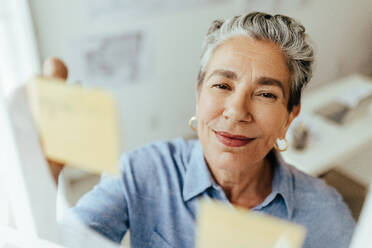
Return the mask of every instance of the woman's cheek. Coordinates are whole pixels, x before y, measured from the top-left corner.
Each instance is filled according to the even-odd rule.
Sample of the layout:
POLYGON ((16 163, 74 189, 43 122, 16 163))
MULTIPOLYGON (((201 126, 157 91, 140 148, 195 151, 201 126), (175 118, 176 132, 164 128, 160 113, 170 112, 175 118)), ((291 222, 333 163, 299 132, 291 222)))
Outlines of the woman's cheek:
POLYGON ((200 118, 206 120, 210 120, 218 116, 224 111, 222 110, 223 106, 221 99, 218 98, 209 94, 205 94, 201 99, 200 103, 198 107, 200 118))
POLYGON ((259 111, 255 111, 255 120, 256 124, 260 129, 266 138, 266 144, 269 145, 273 144, 280 135, 285 125, 286 119, 286 113, 284 113, 279 109, 274 109, 270 108, 268 109, 262 108, 259 111))

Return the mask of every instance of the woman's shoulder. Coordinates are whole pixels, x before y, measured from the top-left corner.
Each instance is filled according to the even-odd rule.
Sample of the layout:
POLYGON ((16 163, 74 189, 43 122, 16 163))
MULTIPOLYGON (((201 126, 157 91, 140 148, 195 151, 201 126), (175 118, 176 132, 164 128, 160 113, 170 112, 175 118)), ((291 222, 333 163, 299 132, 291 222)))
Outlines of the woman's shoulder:
POLYGON ((301 171, 292 165, 284 164, 288 169, 292 177, 293 187, 295 194, 298 194, 302 196, 306 196, 314 200, 327 200, 328 203, 331 203, 333 201, 338 201, 343 199, 336 189, 328 185, 323 179, 312 176, 301 171))
POLYGON ((151 185, 161 184, 162 185, 168 185, 172 180, 172 184, 182 181, 183 176, 185 173, 188 162, 189 161, 193 150, 198 141, 196 140, 186 140, 182 138, 177 138, 172 140, 158 141, 149 143, 140 147, 124 153, 121 157, 120 162, 120 167, 124 176, 129 180, 140 182, 151 185))
POLYGON ((343 198, 338 193, 334 188, 327 185, 323 179, 315 177, 304 172, 296 168, 295 166, 288 164, 280 154, 280 153, 275 152, 273 156, 276 162, 280 169, 280 177, 281 183, 285 183, 282 181, 285 180, 294 196, 294 198, 305 198, 309 200, 326 200, 330 203, 333 199, 337 201, 343 198))
POLYGON ((169 140, 164 140, 152 142, 126 152, 121 156, 121 162, 130 160, 131 162, 140 163, 144 161, 159 162, 159 159, 161 159, 163 163, 169 162, 168 159, 184 160, 186 161, 190 158, 192 150, 198 141, 196 140, 186 140, 182 138, 177 138, 169 140))
POLYGON ((284 165, 288 168, 292 177, 293 186, 294 202, 293 220, 298 223, 306 226, 308 230, 308 235, 309 239, 306 242, 313 244, 319 244, 314 247, 322 247, 326 243, 339 245, 329 247, 348 247, 347 245, 350 241, 355 226, 355 222, 348 207, 344 201, 342 196, 338 193, 336 189, 330 186, 322 179, 311 176, 301 171, 290 165, 284 165))

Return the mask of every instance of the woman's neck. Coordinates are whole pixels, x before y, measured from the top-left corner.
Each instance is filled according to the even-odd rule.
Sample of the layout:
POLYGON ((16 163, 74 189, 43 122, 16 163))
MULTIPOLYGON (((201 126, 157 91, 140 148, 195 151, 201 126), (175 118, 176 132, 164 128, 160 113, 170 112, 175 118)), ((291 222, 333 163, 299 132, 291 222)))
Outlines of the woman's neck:
POLYGON ((235 205, 241 206, 249 209, 254 207, 261 203, 272 191, 272 178, 273 170, 269 159, 266 158, 262 161, 252 166, 247 166, 245 171, 231 171, 215 168, 211 168, 214 177, 217 182, 222 188, 230 202, 235 205))

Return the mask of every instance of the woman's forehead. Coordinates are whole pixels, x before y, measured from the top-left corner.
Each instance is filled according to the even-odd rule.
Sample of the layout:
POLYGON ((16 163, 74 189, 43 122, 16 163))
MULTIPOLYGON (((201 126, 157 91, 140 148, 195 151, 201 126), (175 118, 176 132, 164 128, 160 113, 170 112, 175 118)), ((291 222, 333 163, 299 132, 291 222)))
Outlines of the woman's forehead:
POLYGON ((254 74, 257 76, 263 76, 276 78, 281 81, 289 82, 290 73, 286 61, 285 57, 279 46, 278 46, 273 42, 262 40, 257 40, 244 36, 238 36, 229 39, 216 48, 212 55, 207 68, 207 74, 211 74, 215 70, 222 69, 234 71, 238 76, 250 74, 254 74))

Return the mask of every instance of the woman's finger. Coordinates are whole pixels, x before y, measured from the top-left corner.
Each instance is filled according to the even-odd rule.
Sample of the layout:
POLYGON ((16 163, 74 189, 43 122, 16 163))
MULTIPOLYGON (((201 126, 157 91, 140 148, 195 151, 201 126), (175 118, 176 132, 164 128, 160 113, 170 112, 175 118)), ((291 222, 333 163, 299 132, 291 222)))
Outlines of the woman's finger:
POLYGON ((58 78, 64 80, 66 80, 68 76, 68 69, 67 67, 61 59, 54 57, 50 57, 45 60, 43 66, 43 76, 45 77, 49 77, 58 78))

